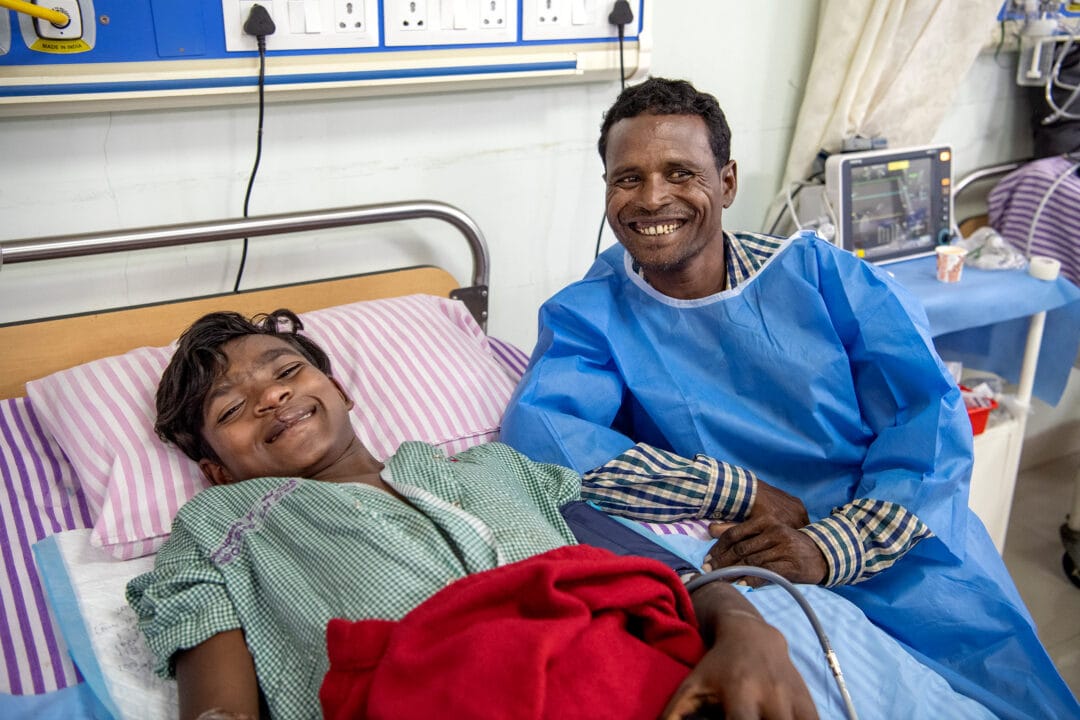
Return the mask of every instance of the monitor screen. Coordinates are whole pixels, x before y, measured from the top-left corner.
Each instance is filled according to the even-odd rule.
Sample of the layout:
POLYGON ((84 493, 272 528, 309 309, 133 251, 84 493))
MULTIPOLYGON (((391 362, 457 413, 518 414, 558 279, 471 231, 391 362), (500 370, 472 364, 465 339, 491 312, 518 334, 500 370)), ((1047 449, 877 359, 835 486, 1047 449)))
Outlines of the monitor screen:
POLYGON ((915 158, 851 168, 851 250, 868 260, 935 247, 937 240, 930 223, 931 213, 931 162, 929 158, 915 158))
POLYGON ((826 161, 826 192, 836 211, 837 244, 872 263, 889 262, 933 253, 937 245, 948 241, 951 230, 951 152, 947 146, 882 150, 833 155, 826 161))

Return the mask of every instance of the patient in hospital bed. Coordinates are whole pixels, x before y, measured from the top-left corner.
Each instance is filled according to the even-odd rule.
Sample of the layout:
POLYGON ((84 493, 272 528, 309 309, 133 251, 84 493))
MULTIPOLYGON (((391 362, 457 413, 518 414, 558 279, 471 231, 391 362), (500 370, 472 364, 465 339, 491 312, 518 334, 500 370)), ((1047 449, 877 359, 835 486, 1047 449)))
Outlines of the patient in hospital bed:
MULTIPOLYGON (((715 705, 731 716, 794 717, 839 716, 842 706, 819 651, 778 594, 757 608, 729 584, 710 582, 688 596, 675 572, 660 563, 579 545, 560 509, 579 506, 580 476, 567 468, 533 462, 498 442, 479 446, 449 458, 427 443, 407 442, 384 463, 377 462, 356 436, 348 417, 354 404, 331 375, 326 353, 303 334, 294 313, 281 310, 252 322, 232 312, 206 315, 185 332, 159 386, 157 431, 198 462, 212 487, 196 495, 177 513, 170 538, 157 554, 154 570, 131 580, 126 593, 162 675, 177 678, 182 717, 329 717, 374 716, 506 717, 506 700, 518 698, 514 717, 683 717, 715 705), (786 639, 761 618, 786 627, 786 639)), ((861 717, 990 717, 983 707, 952 692, 941 678, 917 663, 843 600, 817 604, 844 663, 861 717)))

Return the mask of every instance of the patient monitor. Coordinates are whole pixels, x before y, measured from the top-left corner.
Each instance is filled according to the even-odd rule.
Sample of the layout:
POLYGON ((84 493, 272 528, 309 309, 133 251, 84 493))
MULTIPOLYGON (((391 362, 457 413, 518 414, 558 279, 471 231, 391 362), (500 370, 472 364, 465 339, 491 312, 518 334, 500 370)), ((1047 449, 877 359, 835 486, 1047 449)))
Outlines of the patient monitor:
POLYGON ((946 145, 835 154, 827 158, 825 166, 825 184, 828 201, 835 210, 837 230, 834 243, 871 262, 886 263, 933 253, 938 245, 949 242, 951 234, 951 150, 946 145))

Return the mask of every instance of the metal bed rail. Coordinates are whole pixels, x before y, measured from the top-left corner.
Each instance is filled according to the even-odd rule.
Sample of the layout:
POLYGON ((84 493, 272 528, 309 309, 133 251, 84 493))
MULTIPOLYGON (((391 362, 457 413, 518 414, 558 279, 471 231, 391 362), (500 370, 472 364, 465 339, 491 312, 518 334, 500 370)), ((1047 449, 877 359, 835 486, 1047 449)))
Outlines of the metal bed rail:
POLYGON ((488 298, 489 256, 487 244, 478 226, 470 216, 454 206, 436 201, 420 200, 309 211, 300 211, 238 219, 204 221, 112 231, 106 231, 18 240, 0 241, 0 271, 8 264, 103 254, 117 251, 149 249, 370 224, 421 219, 434 219, 448 223, 460 232, 468 244, 472 258, 472 286, 456 290, 451 296, 464 302, 482 326, 486 328, 488 298))
POLYGON ((979 168, 969 173, 962 178, 954 185, 952 193, 954 199, 958 197, 967 187, 977 182, 995 177, 1001 176, 1019 168, 1031 160, 1029 159, 1004 162, 1000 164, 979 168))

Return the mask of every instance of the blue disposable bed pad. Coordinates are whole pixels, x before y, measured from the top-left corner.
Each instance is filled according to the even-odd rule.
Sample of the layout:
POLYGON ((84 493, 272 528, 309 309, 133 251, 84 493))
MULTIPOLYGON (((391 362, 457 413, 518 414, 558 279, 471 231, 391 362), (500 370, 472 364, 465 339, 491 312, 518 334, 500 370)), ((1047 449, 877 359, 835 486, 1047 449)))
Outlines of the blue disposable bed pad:
POLYGON ((925 257, 882 266, 902 286, 919 298, 926 312, 936 347, 944 359, 960 361, 966 366, 999 374, 1011 382, 1018 382, 1030 316, 1044 310, 1047 314, 1033 391, 1036 396, 1053 405, 1061 398, 1080 347, 1080 289, 1063 277, 1049 282, 1034 278, 1025 270, 985 270, 965 266, 959 283, 943 283, 936 278, 936 257, 925 257))
MULTIPOLYGON (((79 687, 88 686, 90 699, 96 702, 105 716, 123 720, 171 720, 179 715, 175 682, 159 679, 152 671, 154 659, 139 630, 134 612, 127 604, 124 593, 128 580, 153 568, 154 555, 123 561, 117 560, 90 544, 90 528, 57 533, 36 543, 33 548, 36 562, 61 633, 75 663, 85 680, 79 687)), ((71 717, 98 717, 76 714, 71 717)))
POLYGON ((12 719, 17 718, 31 718, 35 720, 112 720, 113 716, 102 706, 86 682, 54 691, 35 695, 16 695, 0 694, 0 717, 12 719))
MULTIPOLYGON (((89 632, 79 607, 78 597, 57 544, 57 535, 52 535, 36 543, 33 548, 35 559, 52 609, 63 638, 76 665, 83 676, 86 685, 112 718, 119 714, 109 695, 103 674, 94 652, 89 632)), ((84 533, 89 544, 89 531, 70 531, 84 533)))

